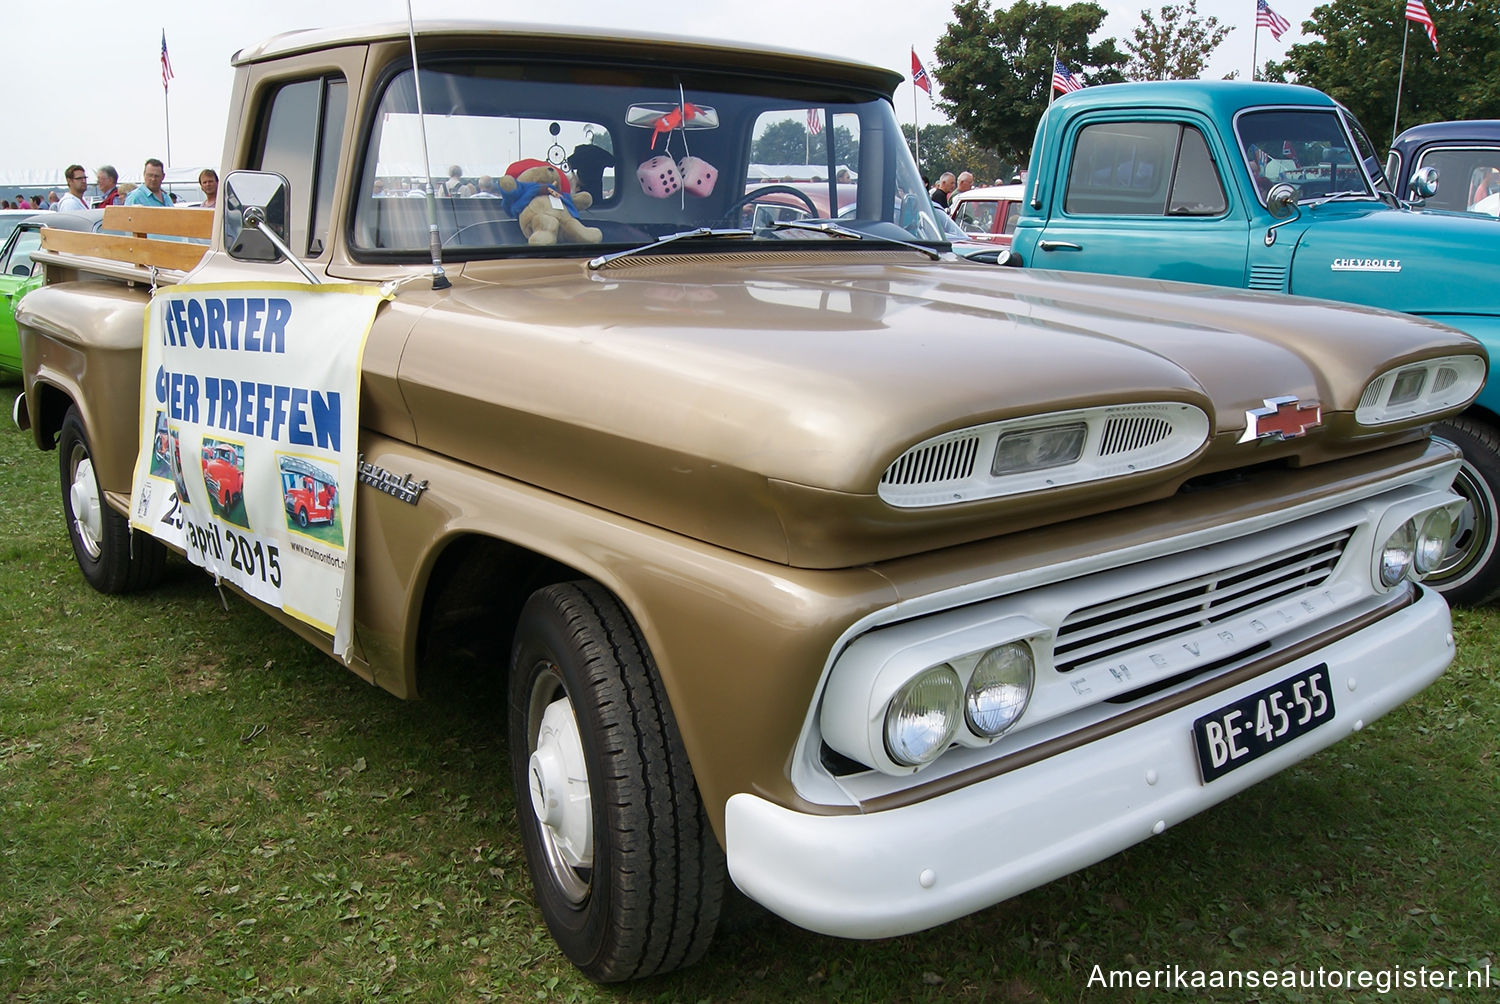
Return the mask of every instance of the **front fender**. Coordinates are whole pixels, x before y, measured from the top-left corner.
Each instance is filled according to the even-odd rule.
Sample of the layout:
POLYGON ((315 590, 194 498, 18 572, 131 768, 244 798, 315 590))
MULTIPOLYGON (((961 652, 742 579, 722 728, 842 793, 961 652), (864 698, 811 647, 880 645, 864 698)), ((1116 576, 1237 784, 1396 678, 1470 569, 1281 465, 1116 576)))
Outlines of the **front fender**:
POLYGON ((16 314, 31 431, 39 448, 51 450, 69 402, 79 410, 91 441, 96 476, 103 492, 128 495, 138 450, 144 316, 150 293, 145 289, 98 283, 67 283, 37 289, 18 304, 16 314))
MULTIPOLYGON (((1417 315, 1458 329, 1474 337, 1484 346, 1490 358, 1492 377, 1495 360, 1500 359, 1500 316, 1488 315, 1468 315, 1431 313, 1417 315)), ((1474 404, 1500 415, 1500 379, 1488 379, 1474 404)))

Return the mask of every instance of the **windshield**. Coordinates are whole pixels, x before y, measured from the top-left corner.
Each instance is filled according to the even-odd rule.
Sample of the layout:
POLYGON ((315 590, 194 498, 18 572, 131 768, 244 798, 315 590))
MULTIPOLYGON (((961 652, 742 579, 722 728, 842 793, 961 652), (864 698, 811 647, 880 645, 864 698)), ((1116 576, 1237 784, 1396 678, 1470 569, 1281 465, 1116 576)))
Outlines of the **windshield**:
POLYGON ((497 251, 586 254, 639 246, 659 238, 699 228, 749 230, 732 247, 812 240, 840 247, 861 245, 813 232, 775 227, 786 221, 833 219, 869 238, 940 243, 946 240, 888 102, 881 96, 842 85, 666 68, 505 61, 444 64, 422 70, 422 122, 410 70, 394 75, 386 86, 367 141, 351 237, 353 247, 371 257, 427 257, 429 240, 421 134, 426 126, 439 235, 447 256, 462 260, 497 251))
MULTIPOLYGON (((1241 114, 1235 122, 1242 153, 1263 199, 1274 184, 1290 183, 1296 191, 1298 201, 1320 199, 1338 193, 1349 193, 1376 198, 1364 171, 1351 148, 1351 142, 1336 109, 1257 109, 1241 114)), ((1373 150, 1363 157, 1373 158, 1373 150)))

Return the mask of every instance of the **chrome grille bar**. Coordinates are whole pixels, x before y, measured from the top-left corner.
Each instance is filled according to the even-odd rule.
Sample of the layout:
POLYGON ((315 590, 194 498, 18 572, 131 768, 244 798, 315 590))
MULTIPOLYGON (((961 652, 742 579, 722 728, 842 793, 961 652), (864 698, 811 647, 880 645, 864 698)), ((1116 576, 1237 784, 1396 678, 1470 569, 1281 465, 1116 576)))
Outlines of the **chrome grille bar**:
POLYGON ((1295 549, 1271 555, 1257 561, 1216 571, 1075 611, 1063 621, 1055 641, 1054 664, 1059 673, 1191 629, 1204 627, 1251 609, 1318 588, 1331 575, 1353 531, 1342 531, 1295 549))

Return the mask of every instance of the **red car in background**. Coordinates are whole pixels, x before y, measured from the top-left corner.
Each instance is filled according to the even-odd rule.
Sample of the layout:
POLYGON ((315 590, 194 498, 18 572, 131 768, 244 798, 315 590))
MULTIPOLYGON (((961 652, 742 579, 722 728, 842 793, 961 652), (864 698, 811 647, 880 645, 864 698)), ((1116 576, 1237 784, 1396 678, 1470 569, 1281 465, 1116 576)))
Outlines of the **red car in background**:
POLYGON ((954 195, 949 213, 970 240, 996 244, 1007 247, 1011 245, 1014 231, 1022 210, 1021 204, 1024 198, 1025 185, 1007 185, 972 189, 954 195))

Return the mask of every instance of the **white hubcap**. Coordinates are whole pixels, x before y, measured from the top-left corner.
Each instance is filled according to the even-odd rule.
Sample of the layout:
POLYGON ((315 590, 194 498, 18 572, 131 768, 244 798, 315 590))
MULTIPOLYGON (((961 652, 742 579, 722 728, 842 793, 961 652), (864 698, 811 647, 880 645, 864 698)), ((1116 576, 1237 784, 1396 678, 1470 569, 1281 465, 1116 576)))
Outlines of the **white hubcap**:
POLYGON ((103 533, 103 521, 98 487, 90 459, 86 455, 75 465, 69 496, 77 536, 90 556, 97 559, 101 552, 100 544, 103 533))
POLYGON ((563 698, 550 703, 544 713, 528 769, 530 795, 533 811, 541 827, 552 869, 564 891, 576 902, 587 894, 587 884, 576 874, 579 869, 591 869, 593 864, 592 813, 589 785, 580 735, 569 701, 563 698))

